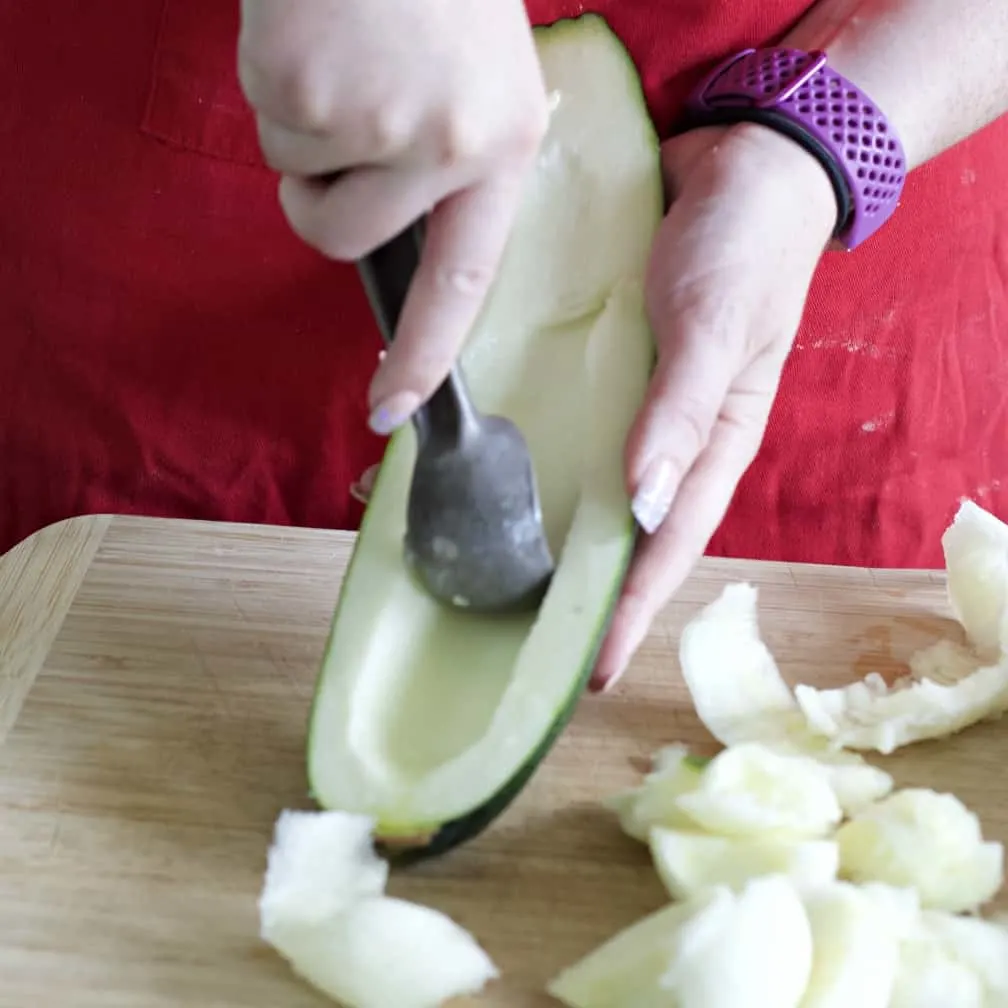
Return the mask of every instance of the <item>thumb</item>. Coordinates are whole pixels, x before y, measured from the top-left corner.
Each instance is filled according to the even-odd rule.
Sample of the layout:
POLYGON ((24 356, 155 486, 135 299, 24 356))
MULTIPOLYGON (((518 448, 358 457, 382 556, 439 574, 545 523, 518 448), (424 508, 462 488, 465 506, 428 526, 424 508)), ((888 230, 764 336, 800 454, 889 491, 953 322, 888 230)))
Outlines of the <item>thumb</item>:
POLYGON ((719 336, 716 327, 703 324, 695 313, 689 318, 669 319, 659 340, 659 358, 642 407, 629 434, 626 455, 626 474, 634 517, 645 532, 651 535, 658 529, 668 512, 683 480, 708 443, 733 381, 741 369, 742 341, 719 336))
POLYGON ((458 356, 494 280, 520 202, 522 176, 516 173, 497 177, 451 195, 439 203, 426 220, 423 252, 402 309, 395 337, 370 385, 371 428, 384 435, 405 423, 442 383, 458 356))

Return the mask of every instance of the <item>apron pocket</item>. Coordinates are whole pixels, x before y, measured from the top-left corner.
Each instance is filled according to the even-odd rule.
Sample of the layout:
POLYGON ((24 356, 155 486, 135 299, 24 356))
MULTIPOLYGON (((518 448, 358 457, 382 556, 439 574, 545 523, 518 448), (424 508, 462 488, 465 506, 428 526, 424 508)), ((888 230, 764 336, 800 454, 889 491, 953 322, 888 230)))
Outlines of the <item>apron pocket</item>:
POLYGON ((230 162, 268 169, 261 156, 254 114, 243 96, 237 76, 237 41, 240 22, 239 4, 231 0, 165 0, 141 131, 174 147, 230 162))

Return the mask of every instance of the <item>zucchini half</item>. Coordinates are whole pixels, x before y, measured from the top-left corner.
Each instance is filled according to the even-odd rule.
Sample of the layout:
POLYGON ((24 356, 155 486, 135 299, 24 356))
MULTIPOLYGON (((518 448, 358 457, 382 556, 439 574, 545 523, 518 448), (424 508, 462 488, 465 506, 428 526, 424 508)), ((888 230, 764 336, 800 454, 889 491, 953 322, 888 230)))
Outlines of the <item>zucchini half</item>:
POLYGON ((405 510, 415 454, 412 426, 395 433, 387 448, 361 527, 331 626, 310 717, 307 758, 311 794, 321 807, 370 815, 382 849, 406 860, 442 853, 482 831, 516 797, 565 726, 585 688, 631 557, 636 532, 624 483, 623 448, 653 367, 654 345, 644 306, 643 280, 655 231, 664 212, 659 147, 634 65, 622 44, 598 15, 585 15, 535 29, 535 39, 554 111, 493 289, 461 358, 475 402, 484 410, 508 415, 524 430, 538 477, 547 532, 558 568, 538 612, 516 616, 483 616, 450 611, 433 601, 414 581, 403 563, 405 510))

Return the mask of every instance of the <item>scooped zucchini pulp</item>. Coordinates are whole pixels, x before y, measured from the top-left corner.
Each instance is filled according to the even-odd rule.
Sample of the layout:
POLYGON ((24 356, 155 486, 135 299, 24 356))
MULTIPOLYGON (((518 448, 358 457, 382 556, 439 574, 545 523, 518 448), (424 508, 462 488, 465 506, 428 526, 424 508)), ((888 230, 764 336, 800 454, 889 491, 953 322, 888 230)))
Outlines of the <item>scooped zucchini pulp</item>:
POLYGON ((643 301, 643 280, 652 238, 664 210, 658 144, 633 64, 622 44, 599 16, 585 15, 536 29, 535 38, 551 101, 551 120, 494 286, 461 358, 475 401, 483 410, 510 416, 525 434, 538 478, 547 533, 558 566, 548 593, 536 613, 518 616, 483 616, 450 611, 428 597, 409 574, 402 558, 406 503, 415 454, 414 430, 407 426, 392 437, 378 472, 334 615, 313 702, 307 756, 311 790, 319 806, 370 816, 383 846, 416 854, 439 853, 480 832, 515 798, 570 717, 588 678, 630 558, 635 532, 623 478, 622 450, 653 365, 654 347, 643 301))

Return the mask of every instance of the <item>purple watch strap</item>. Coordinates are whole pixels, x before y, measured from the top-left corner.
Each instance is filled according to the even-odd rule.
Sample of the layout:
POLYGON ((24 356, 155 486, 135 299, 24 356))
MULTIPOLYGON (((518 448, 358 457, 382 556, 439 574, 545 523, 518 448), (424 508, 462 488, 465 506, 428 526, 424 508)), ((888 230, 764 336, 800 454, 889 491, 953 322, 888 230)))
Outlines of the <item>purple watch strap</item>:
POLYGON ((720 64, 699 83, 686 103, 686 115, 692 126, 747 121, 761 122, 790 136, 820 160, 834 184, 840 209, 835 237, 849 250, 866 240, 891 216, 899 202, 906 175, 906 158, 901 142, 876 104, 862 91, 828 66, 826 54, 785 48, 746 49, 720 64))

